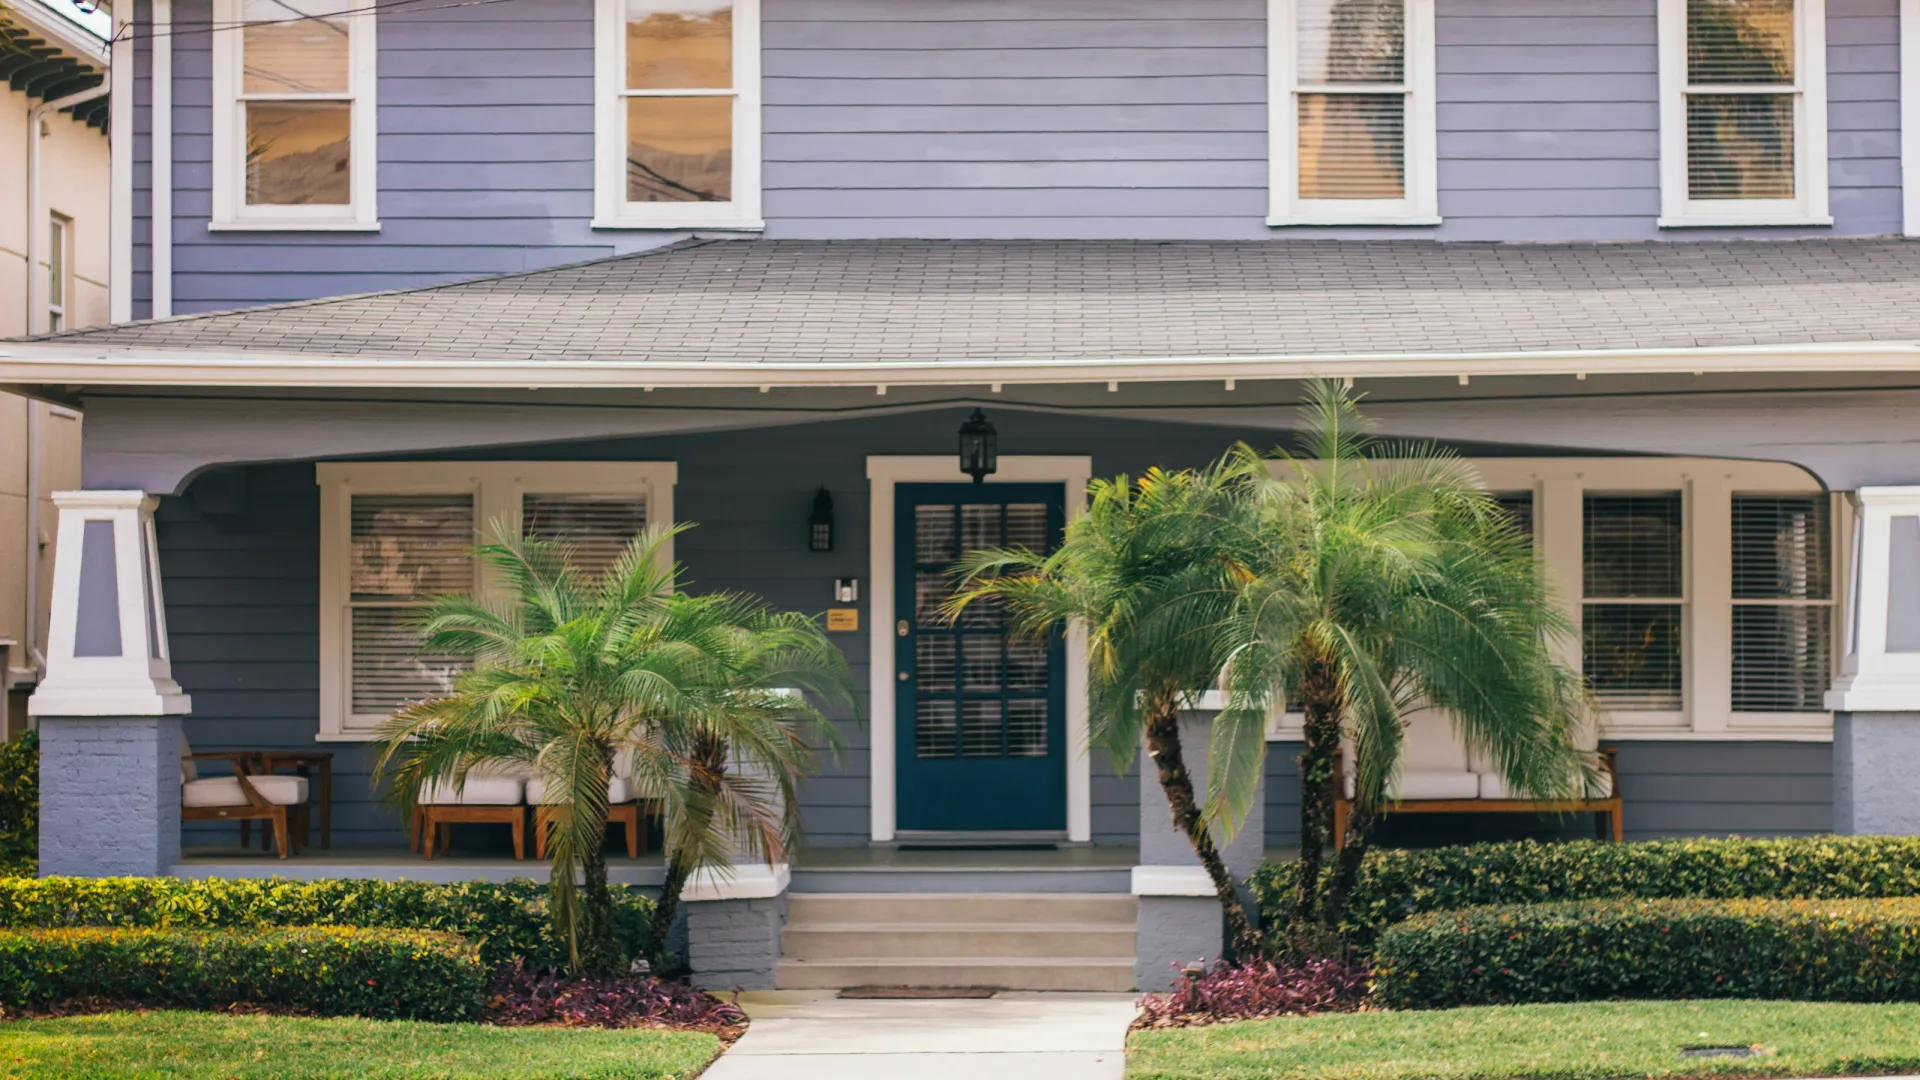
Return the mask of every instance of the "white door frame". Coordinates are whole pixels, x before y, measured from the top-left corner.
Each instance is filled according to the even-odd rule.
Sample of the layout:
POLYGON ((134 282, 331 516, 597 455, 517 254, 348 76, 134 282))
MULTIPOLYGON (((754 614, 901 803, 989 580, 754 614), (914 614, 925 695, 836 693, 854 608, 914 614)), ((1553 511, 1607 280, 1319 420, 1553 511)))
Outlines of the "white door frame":
MULTIPOLYGON (((894 584, 895 486, 901 483, 965 483, 971 479, 959 470, 957 455, 893 456, 868 456, 867 473, 870 483, 870 711, 871 837, 874 842, 892 842, 896 833, 895 601, 894 584)), ((1066 634, 1066 705, 1067 831, 1071 842, 1091 841, 1091 763, 1087 748, 1088 717, 1087 644, 1084 628, 1074 625, 1066 634)), ((1092 468, 1090 456, 1003 456, 998 459, 998 471, 987 483, 1062 483, 1066 521, 1072 521, 1084 508, 1092 468)))

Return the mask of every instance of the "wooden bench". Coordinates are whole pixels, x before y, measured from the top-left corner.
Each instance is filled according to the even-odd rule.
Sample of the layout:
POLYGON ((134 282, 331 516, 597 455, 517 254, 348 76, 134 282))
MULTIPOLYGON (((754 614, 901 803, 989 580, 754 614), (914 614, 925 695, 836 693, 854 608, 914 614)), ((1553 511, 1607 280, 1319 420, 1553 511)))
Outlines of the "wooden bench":
MULTIPOLYGON (((1595 838, 1620 843, 1624 837, 1616 747, 1601 750, 1603 767, 1608 780, 1608 797, 1553 800, 1499 798, 1407 799, 1388 803, 1386 814, 1413 813, 1590 813, 1595 815, 1595 838)), ((1333 782, 1335 799, 1333 832, 1335 849, 1343 848, 1347 825, 1352 812, 1352 800, 1348 795, 1343 752, 1336 754, 1333 782)))

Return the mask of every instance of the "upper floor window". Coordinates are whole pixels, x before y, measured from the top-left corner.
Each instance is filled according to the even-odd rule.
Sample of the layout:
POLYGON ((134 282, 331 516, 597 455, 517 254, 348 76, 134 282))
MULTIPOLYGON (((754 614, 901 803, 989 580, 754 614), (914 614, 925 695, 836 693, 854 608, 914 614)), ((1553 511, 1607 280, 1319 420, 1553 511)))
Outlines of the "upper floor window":
POLYGON ((370 6, 346 11, 330 0, 216 0, 214 35, 214 125, 213 228, 308 229, 369 228, 375 227, 375 20, 370 6))
POLYGON ((596 227, 681 228, 693 227, 760 228, 758 0, 597 0, 596 227))
POLYGON ((1269 0, 1271 225, 1438 224, 1435 154, 1434 0, 1269 0))
POLYGON ((49 239, 47 251, 47 330, 52 333, 69 329, 69 298, 71 290, 71 219, 55 212, 49 219, 49 239))
POLYGON ((1824 0, 1659 0, 1663 226, 1827 224, 1824 0))

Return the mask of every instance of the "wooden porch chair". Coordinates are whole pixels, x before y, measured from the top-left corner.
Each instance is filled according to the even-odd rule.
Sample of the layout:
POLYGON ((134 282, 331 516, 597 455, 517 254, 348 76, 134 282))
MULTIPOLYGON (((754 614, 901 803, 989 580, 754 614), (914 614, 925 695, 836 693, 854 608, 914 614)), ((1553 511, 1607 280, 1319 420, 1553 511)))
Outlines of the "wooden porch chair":
POLYGON ((526 777, 513 769, 486 770, 483 766, 470 771, 464 784, 458 787, 446 782, 435 782, 423 790, 414 808, 411 825, 411 847, 431 861, 436 847, 445 855, 450 849, 452 824, 502 824, 510 826, 516 860, 525 860, 526 777))
POLYGON ((306 847, 308 818, 308 782, 306 777, 278 775, 254 768, 254 755, 241 752, 193 752, 183 739, 181 761, 181 820, 225 820, 240 823, 242 847, 250 846, 252 821, 263 821, 263 843, 269 828, 279 858, 284 859, 306 847), (222 761, 230 765, 231 775, 201 777, 198 766, 202 762, 222 761))
MULTIPOLYGON (((1623 809, 1618 770, 1618 750, 1614 746, 1600 749, 1602 791, 1596 795, 1562 800, 1523 799, 1513 797, 1498 773, 1463 773, 1462 778, 1472 778, 1472 793, 1437 797, 1412 797, 1404 790, 1401 798, 1384 806, 1384 813, 1593 813, 1596 839, 1618 843, 1624 842, 1623 809)), ((1335 753, 1333 780, 1334 806, 1333 840, 1336 851, 1343 847, 1353 804, 1352 782, 1347 773, 1344 747, 1335 753)))
MULTIPOLYGON (((658 801, 637 797, 632 782, 625 776, 617 773, 610 778, 607 825, 623 827, 628 857, 636 858, 647 850, 646 818, 651 817, 658 801)), ((559 803, 549 801, 545 781, 535 778, 527 783, 527 800, 535 809, 535 858, 545 860, 550 831, 558 821, 559 803)))

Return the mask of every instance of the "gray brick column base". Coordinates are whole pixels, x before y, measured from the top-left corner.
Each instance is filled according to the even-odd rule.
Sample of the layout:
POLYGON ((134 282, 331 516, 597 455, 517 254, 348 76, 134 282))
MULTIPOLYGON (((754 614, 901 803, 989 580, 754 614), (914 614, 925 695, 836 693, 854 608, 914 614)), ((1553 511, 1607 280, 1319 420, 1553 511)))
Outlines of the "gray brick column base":
POLYGON ((1920 798, 1915 798, 1915 778, 1920 776, 1920 713, 1837 712, 1834 719, 1833 767, 1834 830, 1842 834, 1920 835, 1920 798))
POLYGON ((43 716, 38 719, 41 752, 40 779, 39 870, 42 876, 165 876, 180 859, 180 774, 181 718, 177 716, 110 718, 74 718, 43 716))
POLYGON ((1135 972, 1136 987, 1142 991, 1165 991, 1171 987, 1181 967, 1198 960, 1210 967, 1223 954, 1224 917, 1219 900, 1213 897, 1171 896, 1139 896, 1135 972))
POLYGON ((787 896, 783 893, 775 897, 687 902, 682 905, 687 913, 687 959, 696 986, 716 990, 740 989, 753 990, 774 989, 775 970, 781 955, 781 934, 787 915, 787 896))

